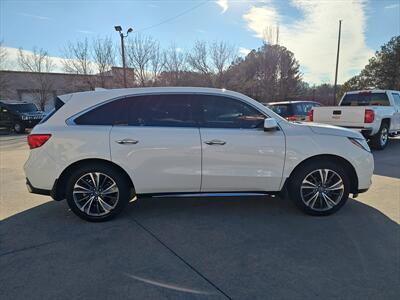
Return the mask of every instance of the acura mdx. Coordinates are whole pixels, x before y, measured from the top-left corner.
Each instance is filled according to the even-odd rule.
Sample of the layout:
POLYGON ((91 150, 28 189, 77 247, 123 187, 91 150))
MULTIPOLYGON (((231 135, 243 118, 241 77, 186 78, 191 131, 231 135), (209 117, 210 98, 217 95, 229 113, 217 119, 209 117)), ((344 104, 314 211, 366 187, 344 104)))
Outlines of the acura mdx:
POLYGON ((334 213, 344 205, 350 193, 357 195, 370 187, 373 170, 373 158, 365 139, 360 133, 347 129, 322 124, 289 122, 260 103, 242 94, 222 89, 198 88, 140 88, 107 90, 83 92, 58 96, 55 101, 55 109, 35 127, 28 137, 30 155, 24 167, 27 185, 30 192, 49 195, 56 200, 66 199, 71 210, 80 217, 89 221, 105 221, 117 215, 129 201, 147 195, 183 194, 187 195, 225 193, 278 193, 289 196, 303 212, 313 215, 326 215, 334 213))

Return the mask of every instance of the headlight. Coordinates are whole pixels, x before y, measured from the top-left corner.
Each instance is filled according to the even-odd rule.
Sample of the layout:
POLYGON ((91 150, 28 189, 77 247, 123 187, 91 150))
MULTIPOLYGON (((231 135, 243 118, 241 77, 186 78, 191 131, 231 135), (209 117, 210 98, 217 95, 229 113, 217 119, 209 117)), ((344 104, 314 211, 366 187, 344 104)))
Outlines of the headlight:
POLYGON ((371 151, 367 142, 364 138, 348 138, 354 145, 366 151, 371 152, 371 151))
POLYGON ((28 120, 28 116, 21 116, 21 119, 24 120, 28 120))

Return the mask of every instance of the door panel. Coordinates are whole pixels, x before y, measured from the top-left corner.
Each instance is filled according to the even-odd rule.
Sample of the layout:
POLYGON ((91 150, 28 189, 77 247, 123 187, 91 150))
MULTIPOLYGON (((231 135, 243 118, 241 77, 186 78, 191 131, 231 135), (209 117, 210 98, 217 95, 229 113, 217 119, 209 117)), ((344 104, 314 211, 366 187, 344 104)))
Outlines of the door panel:
POLYGON ((276 191, 280 189, 284 162, 285 150, 285 145, 284 136, 282 131, 277 131, 265 132, 261 129, 238 129, 200 128, 203 151, 202 178, 202 192, 217 191, 221 192, 226 191, 276 191), (211 145, 206 144, 207 141, 218 140, 225 142, 224 145, 217 144, 211 145))
POLYGON ((110 144, 112 161, 123 167, 129 174, 132 179, 137 193, 199 192, 201 181, 201 149, 199 128, 165 127, 116 126, 111 129, 110 140, 110 144), (118 143, 125 139, 133 141, 135 143, 118 143))
POLYGON ((400 94, 396 93, 392 93, 392 95, 394 102, 394 106, 395 112, 393 118, 393 130, 400 130, 400 94))

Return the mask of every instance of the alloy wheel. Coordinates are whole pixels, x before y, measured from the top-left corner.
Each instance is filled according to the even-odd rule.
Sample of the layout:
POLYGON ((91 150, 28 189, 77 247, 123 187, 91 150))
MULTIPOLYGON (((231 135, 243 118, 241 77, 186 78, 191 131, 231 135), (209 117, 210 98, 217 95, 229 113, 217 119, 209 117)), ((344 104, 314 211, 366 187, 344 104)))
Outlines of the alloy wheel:
POLYGON ((382 146, 383 146, 387 143, 388 139, 388 134, 389 136, 388 129, 385 127, 383 127, 381 131, 380 141, 381 145, 382 146))
POLYGON ((343 180, 339 174, 330 169, 317 169, 308 174, 303 180, 300 188, 301 198, 304 204, 313 210, 318 211, 327 211, 338 205, 344 193, 345 188, 343 180))
POLYGON ((92 172, 85 174, 78 179, 75 184, 72 192, 74 201, 76 205, 81 211, 90 216, 94 216, 95 217, 107 215, 115 208, 119 200, 119 190, 115 181, 106 174, 98 172, 92 172))

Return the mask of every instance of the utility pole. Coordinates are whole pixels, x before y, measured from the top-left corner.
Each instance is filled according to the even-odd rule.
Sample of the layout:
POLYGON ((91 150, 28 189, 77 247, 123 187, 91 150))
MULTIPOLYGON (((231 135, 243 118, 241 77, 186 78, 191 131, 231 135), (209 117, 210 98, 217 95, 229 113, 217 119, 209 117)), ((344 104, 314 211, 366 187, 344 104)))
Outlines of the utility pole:
POLYGON ((335 77, 334 88, 333 105, 336 105, 336 101, 337 85, 338 68, 339 60, 340 45, 341 35, 341 26, 342 20, 339 20, 339 27, 338 42, 337 51, 336 66, 335 77))
POLYGON ((124 40, 128 35, 128 34, 134 30, 131 28, 128 29, 126 35, 123 34, 122 27, 118 25, 119 26, 115 26, 115 30, 118 32, 119 32, 121 40, 121 49, 122 57, 123 73, 124 87, 127 88, 126 69, 125 51, 124 40))

